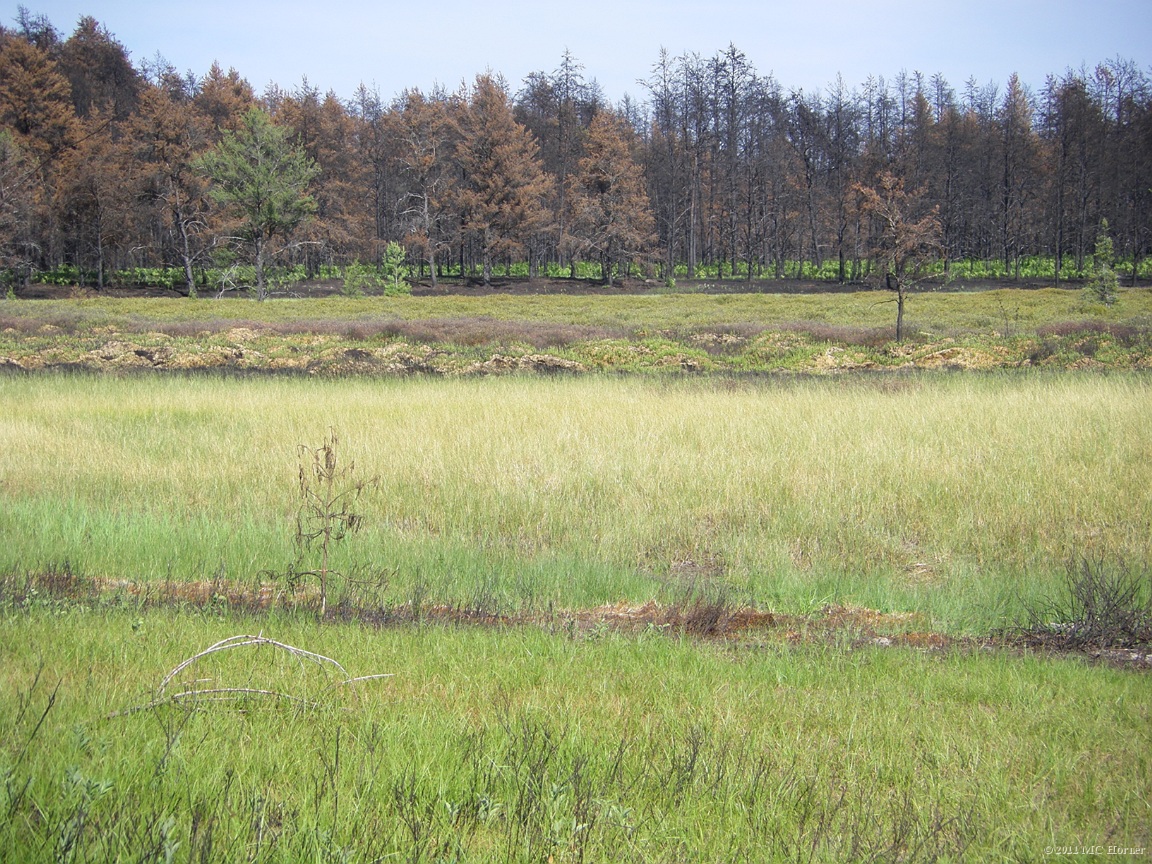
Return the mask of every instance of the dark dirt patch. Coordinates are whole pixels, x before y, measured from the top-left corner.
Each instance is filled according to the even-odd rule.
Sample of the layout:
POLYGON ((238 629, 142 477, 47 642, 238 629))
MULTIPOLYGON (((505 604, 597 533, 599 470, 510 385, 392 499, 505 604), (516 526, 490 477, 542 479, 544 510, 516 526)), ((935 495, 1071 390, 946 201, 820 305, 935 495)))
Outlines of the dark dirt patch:
MULTIPOLYGON (((1037 642, 1026 635, 1000 634, 993 638, 956 637, 926 629, 926 622, 920 613, 879 611, 865 607, 830 605, 811 615, 790 615, 730 604, 722 597, 695 597, 676 603, 613 604, 588 609, 539 611, 504 611, 466 604, 394 603, 347 596, 328 605, 327 620, 381 627, 433 624, 445 626, 538 627, 577 638, 593 638, 604 633, 662 633, 741 647, 823 644, 852 648, 902 647, 925 651, 994 650, 1062 656, 1079 656, 1102 664, 1152 672, 1152 646, 1078 646, 1037 642)), ((217 609, 259 615, 276 610, 320 614, 320 593, 315 585, 289 586, 281 582, 238 583, 224 579, 189 582, 137 582, 82 577, 65 567, 34 575, 0 577, 0 601, 21 607, 35 603, 52 602, 157 608, 217 609)))

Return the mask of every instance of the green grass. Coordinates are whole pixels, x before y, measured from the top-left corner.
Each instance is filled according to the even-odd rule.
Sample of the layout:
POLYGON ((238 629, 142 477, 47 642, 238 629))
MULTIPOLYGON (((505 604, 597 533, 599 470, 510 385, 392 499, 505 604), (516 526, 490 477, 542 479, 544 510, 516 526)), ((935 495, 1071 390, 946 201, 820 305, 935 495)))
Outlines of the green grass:
MULTIPOLYGON (((751 650, 654 637, 571 638, 534 629, 490 630, 426 627, 377 630, 278 616, 258 620, 228 615, 76 607, 46 602, 0 612, 0 853, 8 860, 493 861, 649 861, 1039 860, 1048 846, 1150 845, 1150 678, 1145 674, 1090 667, 1079 661, 980 653, 930 655, 895 650, 818 648, 751 650), (312 711, 254 698, 242 712, 219 706, 187 712, 169 706, 108 718, 149 701, 159 681, 175 664, 227 636, 256 632, 337 659, 352 676, 389 672, 396 677, 328 691, 312 711)), ((316 695, 320 688, 309 672, 260 647, 201 662, 183 677, 212 676, 214 683, 316 695)))
MULTIPOLYGON (((895 308, 886 292, 865 291, 846 294, 732 294, 660 293, 592 297, 584 296, 495 294, 480 296, 329 298, 322 300, 277 299, 260 304, 241 298, 215 300, 94 298, 52 301, 5 301, 0 304, 0 318, 13 321, 31 318, 71 328, 110 326, 127 330, 141 330, 184 322, 246 321, 273 324, 292 322, 369 322, 375 319, 427 320, 479 318, 599 326, 627 331, 694 330, 703 327, 744 323, 768 326, 808 322, 864 328, 893 327, 895 308)), ((1027 328, 1072 320, 1142 321, 1146 327, 1152 319, 1152 290, 1122 289, 1113 307, 1088 302, 1081 291, 1003 289, 990 291, 929 291, 913 294, 909 301, 910 331, 917 327, 933 331, 1027 328)))
POLYGON ((886 627, 985 636, 1059 591, 1071 561, 1126 562, 1138 570, 1152 559, 1152 381, 1149 368, 1150 292, 1125 290, 1114 307, 1088 305, 1079 291, 918 295, 910 306, 917 338, 894 346, 885 295, 416 298, 306 301, 0 301, 0 370, 80 363, 115 372, 185 355, 238 372, 291 368, 295 376, 27 374, 0 377, 0 861, 888 861, 1041 860, 1064 847, 1152 847, 1149 674, 990 648, 924 652, 876 645, 850 627, 793 645, 785 630, 697 643, 656 625, 634 634, 576 627, 557 610, 702 597, 797 614, 838 603, 897 613, 886 627), (380 486, 361 500, 365 528, 336 545, 335 567, 383 578, 364 592, 385 609, 456 608, 533 614, 538 624, 481 628, 322 622, 308 609, 244 616, 219 592, 210 602, 146 606, 148 587, 223 579, 253 585, 294 561, 298 444, 318 446, 333 426, 360 477, 380 476, 380 486), (152 702, 161 679, 182 660, 236 633, 259 633, 339 660, 351 676, 396 673, 345 687, 319 669, 263 647, 205 657, 174 683, 261 689, 317 702, 311 709, 268 695, 191 711, 152 702), (513 369, 539 351, 602 373, 569 377, 456 375, 513 369), (64 596, 47 589, 55 573, 133 583, 144 592, 64 596), (1027 366, 994 373, 907 372, 829 376, 760 373, 1027 366), (397 378, 386 364, 406 356, 439 373, 397 378))
POLYGON ((298 444, 318 446, 332 425, 363 476, 379 475, 381 487, 363 500, 365 529, 336 548, 337 567, 387 572, 390 601, 403 603, 416 591, 430 600, 523 609, 682 599, 689 591, 723 591, 732 599, 780 611, 807 612, 834 601, 923 614, 934 628, 982 634, 1020 613, 1021 603, 1049 592, 1072 559, 1152 560, 1152 438, 1152 400, 1147 376, 1035 373, 767 381, 564 378, 341 380, 56 376, 1 379, 0 572, 38 572, 67 565, 83 575, 128 580, 252 580, 292 562, 298 444))

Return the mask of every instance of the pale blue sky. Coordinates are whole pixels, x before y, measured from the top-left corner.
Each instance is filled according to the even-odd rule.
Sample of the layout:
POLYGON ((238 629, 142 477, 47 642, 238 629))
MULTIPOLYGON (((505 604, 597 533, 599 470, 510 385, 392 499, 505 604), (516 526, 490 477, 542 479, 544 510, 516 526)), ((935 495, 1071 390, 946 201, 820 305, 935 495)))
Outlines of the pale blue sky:
MULTIPOLYGON (((849 88, 860 86, 869 74, 891 78, 900 71, 941 72, 959 92, 969 77, 1002 85, 1014 71, 1027 84, 1039 88, 1047 75, 1120 56, 1152 72, 1152 0, 808 0, 712 0, 706 3, 683 0, 579 0, 553 4, 525 0, 448 0, 391 2, 219 0, 87 0, 25 0, 30 12, 45 14, 67 36, 83 13, 97 17, 130 51, 135 63, 161 53, 180 70, 204 74, 214 60, 238 70, 260 92, 270 81, 290 90, 305 74, 313 85, 349 99, 361 81, 377 87, 386 100, 407 87, 431 88, 436 82, 451 89, 487 69, 505 74, 514 92, 528 72, 555 70, 566 48, 584 65, 586 78, 597 78, 609 100, 616 103, 627 91, 640 100, 646 96, 636 79, 647 78, 662 46, 675 56, 688 51, 709 56, 735 43, 761 73, 772 72, 784 88, 824 89, 840 72, 849 88)), ((11 27, 18 10, 12 3, 3 23, 11 27)))

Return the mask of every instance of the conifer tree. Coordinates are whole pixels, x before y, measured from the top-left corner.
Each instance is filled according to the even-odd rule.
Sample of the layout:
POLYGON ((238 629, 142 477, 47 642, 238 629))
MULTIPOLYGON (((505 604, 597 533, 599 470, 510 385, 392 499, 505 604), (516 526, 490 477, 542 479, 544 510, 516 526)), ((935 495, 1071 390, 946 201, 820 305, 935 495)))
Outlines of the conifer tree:
POLYGON ((363 242, 366 226, 371 216, 367 203, 360 193, 367 180, 362 163, 355 158, 353 121, 342 103, 331 91, 323 95, 305 79, 301 85, 279 101, 274 114, 275 123, 290 130, 292 140, 316 166, 317 174, 310 190, 316 204, 315 217, 300 228, 307 242, 303 252, 309 276, 314 278, 325 256, 334 254, 345 259, 374 254, 370 243, 363 242))
POLYGON ((13 291, 16 283, 21 277, 27 278, 32 242, 30 234, 33 193, 33 174, 21 149, 10 132, 0 129, 0 278, 6 291, 13 291))
POLYGON ((538 146, 526 128, 514 120, 504 86, 487 74, 477 77, 470 101, 461 121, 461 138, 456 157, 464 175, 458 197, 464 230, 476 239, 480 248, 484 284, 490 284, 494 257, 523 250, 526 238, 544 226, 548 215, 542 203, 548 186, 538 155, 538 146))
POLYGON ((426 98, 418 89, 404 93, 398 110, 394 112, 391 127, 397 146, 398 165, 406 182, 403 206, 409 222, 412 244, 422 250, 429 266, 431 285, 437 285, 437 252, 442 243, 442 226, 448 217, 448 191, 452 178, 449 153, 457 131, 451 117, 452 103, 446 99, 426 98))
POLYGON ((95 287, 101 290, 105 287, 107 270, 117 268, 116 251, 128 242, 132 232, 132 188, 127 179, 129 156, 122 141, 115 136, 112 122, 98 110, 94 110, 80 124, 81 134, 76 146, 62 161, 57 203, 58 216, 63 235, 62 246, 79 266, 94 273, 95 287))
POLYGON ((855 185, 861 213, 872 218, 875 228, 869 255, 876 265, 876 273, 885 288, 896 293, 897 310, 896 341, 902 341, 905 305, 908 290, 914 280, 916 270, 936 252, 939 243, 940 229, 937 206, 924 213, 921 195, 906 192, 901 178, 885 170, 874 186, 855 185))
POLYGON ((584 249, 593 252, 599 259, 604 282, 611 287, 615 265, 650 250, 654 242, 654 222, 644 184, 642 170, 632 156, 627 128, 620 119, 605 111, 596 115, 588 131, 584 157, 580 159, 571 180, 570 198, 573 212, 572 231, 584 249))
POLYGON ((219 145, 197 163, 212 181, 211 198, 236 220, 236 236, 247 248, 255 268, 257 299, 263 301, 268 296, 265 271, 270 244, 276 240, 286 240, 305 219, 315 211, 315 202, 306 190, 319 171, 302 149, 289 142, 289 130, 273 125, 265 111, 253 108, 245 115, 243 125, 237 132, 226 131, 219 145))
POLYGON ((1108 220, 1104 219, 1101 223, 1095 244, 1092 265, 1092 275, 1087 287, 1088 295, 1093 299, 1110 306, 1116 302, 1119 283, 1118 276, 1113 268, 1114 256, 1113 242, 1109 232, 1108 220))
POLYGON ((216 141, 224 130, 238 131, 243 125, 248 111, 256 105, 252 86, 234 68, 225 73, 218 63, 213 63, 205 77, 200 81, 194 100, 197 109, 209 119, 216 141))
POLYGON ((102 112, 108 119, 125 120, 135 109, 142 83, 129 58, 127 49, 120 43, 92 16, 84 16, 80 20, 75 31, 61 47, 59 57, 61 72, 68 78, 77 117, 86 118, 94 111, 102 112))
POLYGON ((48 168, 47 163, 74 144, 77 137, 77 123, 71 100, 70 86, 53 59, 43 50, 18 37, 0 33, 0 125, 12 130, 25 152, 37 160, 41 172, 48 168))
POLYGON ((160 223, 171 238, 184 273, 185 287, 189 297, 196 296, 193 266, 209 246, 200 240, 206 229, 209 206, 207 181, 202 172, 196 170, 195 161, 207 150, 209 130, 207 118, 197 112, 191 101, 175 100, 168 90, 160 87, 149 87, 141 96, 139 110, 129 127, 137 173, 137 187, 145 199, 158 205, 160 223))
POLYGON ((72 104, 69 85, 55 62, 46 51, 20 37, 0 32, 0 128, 8 133, 15 148, 12 158, 19 160, 21 196, 28 194, 29 206, 22 210, 25 221, 17 233, 21 238, 21 261, 27 275, 29 268, 41 265, 51 257, 59 236, 55 222, 57 180, 64 170, 67 156, 79 138, 79 126, 72 104))

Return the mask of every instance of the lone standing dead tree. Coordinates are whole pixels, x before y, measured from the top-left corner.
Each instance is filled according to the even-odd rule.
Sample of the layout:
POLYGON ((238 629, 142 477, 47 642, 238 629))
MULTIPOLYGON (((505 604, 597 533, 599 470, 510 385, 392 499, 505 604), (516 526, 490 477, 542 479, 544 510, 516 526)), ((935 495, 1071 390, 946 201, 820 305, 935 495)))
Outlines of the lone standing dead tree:
POLYGON ((896 341, 902 341, 905 302, 909 288, 919 280, 922 266, 937 255, 941 233, 937 206, 924 213, 921 194, 905 192, 903 180, 888 171, 883 171, 875 186, 853 185, 862 214, 872 219, 874 226, 868 256, 875 265, 877 278, 882 279, 885 288, 896 293, 897 310, 896 341))

